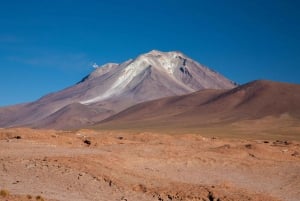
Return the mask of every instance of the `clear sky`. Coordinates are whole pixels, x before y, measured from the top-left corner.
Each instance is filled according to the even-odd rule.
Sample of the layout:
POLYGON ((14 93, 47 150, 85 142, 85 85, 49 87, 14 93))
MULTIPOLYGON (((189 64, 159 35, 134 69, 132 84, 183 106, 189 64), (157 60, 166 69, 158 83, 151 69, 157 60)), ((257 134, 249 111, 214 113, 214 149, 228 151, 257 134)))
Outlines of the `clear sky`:
POLYGON ((165 51, 179 50, 201 63, 219 72, 232 80, 242 84, 255 79, 265 79, 296 83, 300 84, 300 1, 296 0, 168 0, 106 0, 10 0, 0 2, 0 12, 0 106, 36 100, 41 96, 64 88, 77 82, 87 74, 93 70, 91 64, 95 62, 100 65, 109 62, 121 62, 154 49, 165 51))

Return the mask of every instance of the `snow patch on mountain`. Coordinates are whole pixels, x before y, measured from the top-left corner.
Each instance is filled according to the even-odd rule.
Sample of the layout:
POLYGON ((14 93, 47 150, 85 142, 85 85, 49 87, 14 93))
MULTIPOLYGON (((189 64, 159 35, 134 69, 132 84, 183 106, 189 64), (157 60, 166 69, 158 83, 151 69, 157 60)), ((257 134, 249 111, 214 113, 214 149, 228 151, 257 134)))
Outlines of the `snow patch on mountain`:
POLYGON ((94 72, 89 75, 87 79, 93 79, 111 72, 115 74, 113 81, 109 86, 98 94, 80 101, 81 104, 89 104, 107 99, 122 94, 125 90, 135 78, 142 79, 142 74, 147 68, 151 68, 157 72, 167 80, 173 80, 173 85, 182 88, 186 93, 193 92, 202 88, 209 88, 208 84, 214 87, 211 88, 222 88, 223 82, 225 88, 234 86, 230 84, 228 84, 230 81, 204 66, 192 60, 180 52, 176 51, 168 52, 164 52, 153 50, 145 54, 140 55, 136 59, 127 61, 121 64, 110 63, 97 68, 94 72), (114 72, 112 72, 114 68, 119 68, 114 72), (213 80, 218 80, 216 85, 213 80))
POLYGON ((80 103, 85 104, 89 104, 103 100, 104 100, 114 95, 120 94, 127 85, 146 68, 146 67, 150 65, 146 62, 148 61, 143 60, 139 59, 141 60, 135 60, 135 61, 131 63, 123 69, 121 74, 117 79, 112 85, 111 87, 107 89, 104 93, 91 99, 85 100, 80 102, 80 103))

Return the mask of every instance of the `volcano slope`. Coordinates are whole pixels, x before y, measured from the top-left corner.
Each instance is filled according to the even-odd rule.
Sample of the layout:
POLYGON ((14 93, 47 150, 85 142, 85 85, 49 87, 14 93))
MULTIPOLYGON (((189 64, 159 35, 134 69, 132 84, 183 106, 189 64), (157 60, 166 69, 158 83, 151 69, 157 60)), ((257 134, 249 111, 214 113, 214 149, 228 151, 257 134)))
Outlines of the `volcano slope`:
POLYGON ((168 52, 162 52, 154 50, 137 57, 126 61, 120 64, 113 63, 109 63, 97 68, 91 73, 76 84, 60 91, 48 94, 33 102, 7 107, 0 108, 0 127, 22 127, 60 129, 77 129, 91 125, 119 112, 129 107, 142 102, 169 96, 188 94, 203 89, 230 89, 236 87, 236 84, 215 71, 193 60, 182 53, 176 51, 168 52))
POLYGON ((129 108, 95 125, 93 128, 99 129, 118 130, 136 132, 145 131, 167 133, 197 133, 209 137, 217 136, 220 137, 231 137, 246 139, 283 139, 300 140, 300 85, 261 80, 257 80, 229 90, 203 90, 187 95, 170 97, 142 103, 129 108))
POLYGON ((155 201, 186 200, 227 201, 231 200, 246 201, 273 201, 278 200, 297 201, 300 196, 300 144, 296 141, 272 141, 208 138, 193 134, 177 135, 146 133, 127 134, 120 132, 110 132, 86 130, 72 131, 35 130, 21 128, 17 129, 0 129, 0 188, 11 195, 1 194, 0 201, 34 200, 73 201, 108 200, 155 201))

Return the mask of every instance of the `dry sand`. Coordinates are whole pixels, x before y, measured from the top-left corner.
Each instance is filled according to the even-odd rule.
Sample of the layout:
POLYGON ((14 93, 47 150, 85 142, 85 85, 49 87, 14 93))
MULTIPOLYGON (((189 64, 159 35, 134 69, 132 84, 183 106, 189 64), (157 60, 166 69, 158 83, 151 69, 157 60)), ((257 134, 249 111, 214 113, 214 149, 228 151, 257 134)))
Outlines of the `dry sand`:
POLYGON ((88 130, 69 132, 45 130, 17 129, 0 129, 0 188, 8 191, 10 195, 0 195, 0 200, 37 200, 36 196, 41 195, 43 200, 64 201, 135 201, 147 201, 158 200, 162 201, 197 200, 217 201, 234 200, 251 200, 256 201, 275 200, 298 201, 300 197, 300 144, 296 141, 268 141, 206 138, 199 135, 186 134, 182 135, 166 135, 150 133, 127 134, 120 132, 104 132, 88 130), (26 196, 31 194, 31 199, 26 196))

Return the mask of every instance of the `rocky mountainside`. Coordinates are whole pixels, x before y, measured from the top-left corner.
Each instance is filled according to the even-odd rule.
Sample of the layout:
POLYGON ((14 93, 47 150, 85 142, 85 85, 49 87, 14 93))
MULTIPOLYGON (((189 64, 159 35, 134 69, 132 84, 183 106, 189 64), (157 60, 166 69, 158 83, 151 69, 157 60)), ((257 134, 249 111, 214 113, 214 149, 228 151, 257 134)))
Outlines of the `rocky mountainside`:
POLYGON ((46 95, 38 100, 30 103, 0 109, 0 127, 24 126, 50 128, 63 129, 77 128, 97 122, 133 105, 146 101, 152 100, 169 96, 181 95, 190 93, 204 89, 230 89, 236 86, 233 82, 216 72, 198 63, 190 58, 179 52, 162 52, 154 50, 148 53, 143 54, 134 59, 131 59, 121 64, 111 63, 106 64, 98 68, 75 85, 58 92, 46 95))

